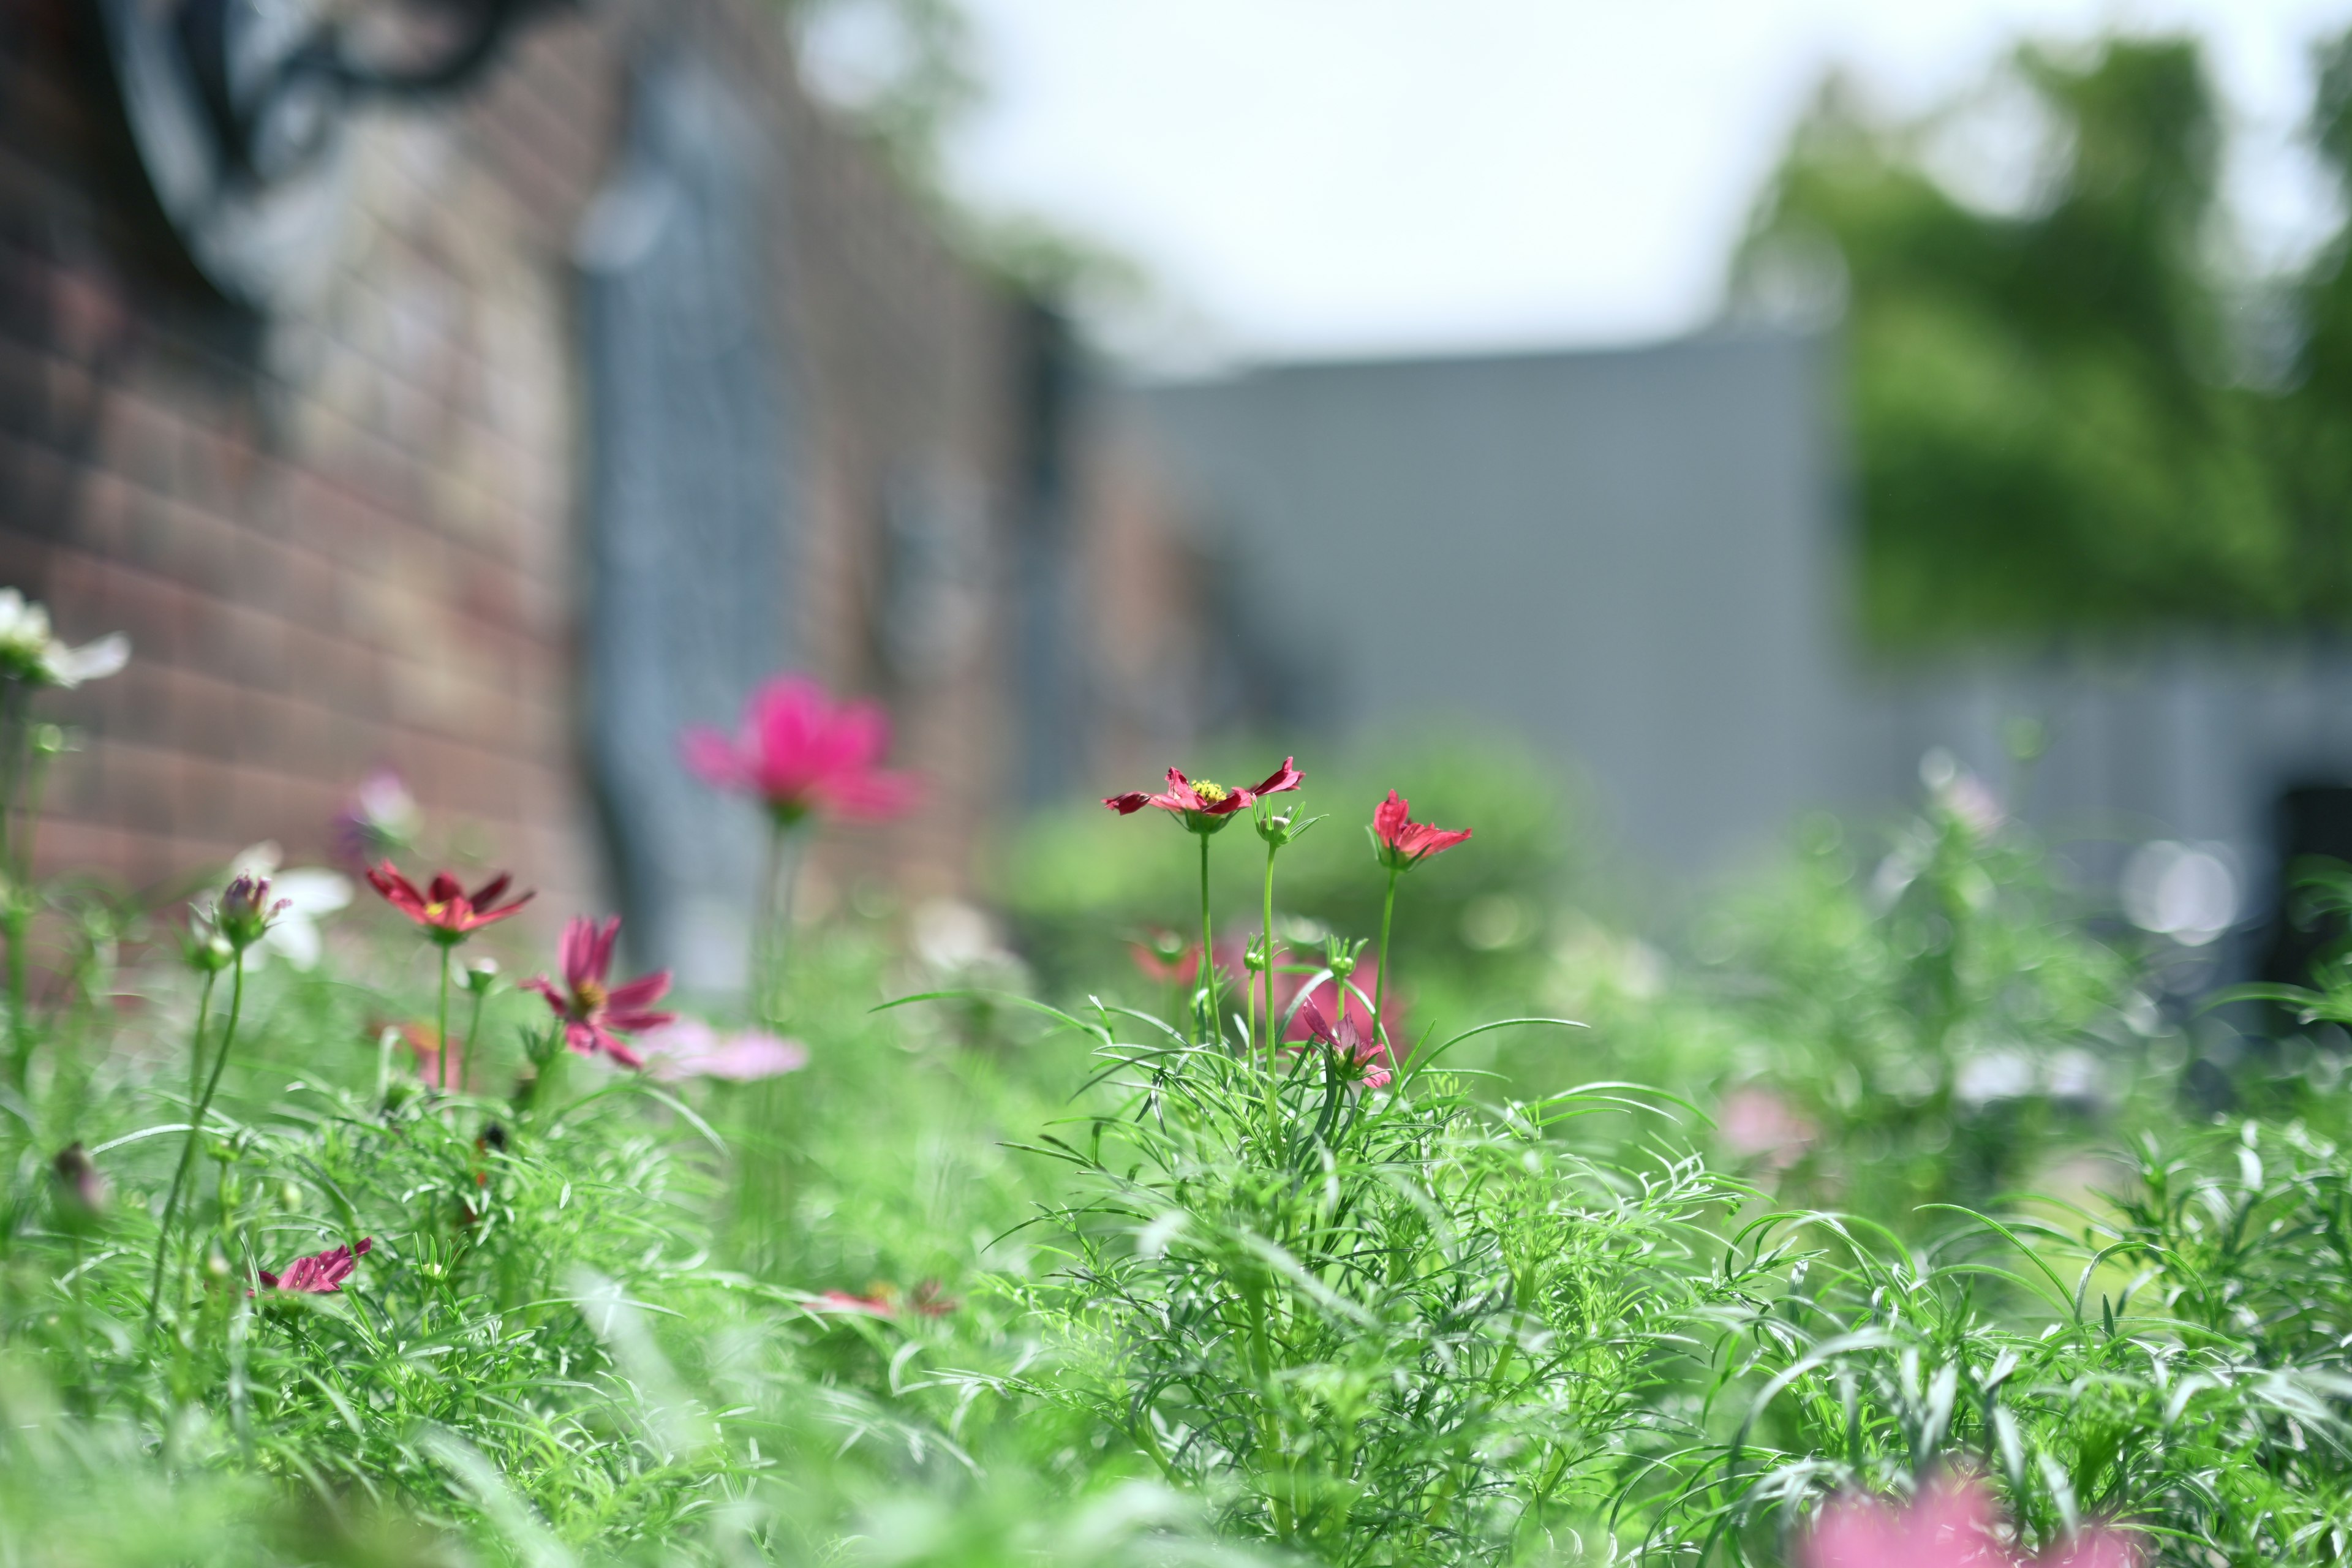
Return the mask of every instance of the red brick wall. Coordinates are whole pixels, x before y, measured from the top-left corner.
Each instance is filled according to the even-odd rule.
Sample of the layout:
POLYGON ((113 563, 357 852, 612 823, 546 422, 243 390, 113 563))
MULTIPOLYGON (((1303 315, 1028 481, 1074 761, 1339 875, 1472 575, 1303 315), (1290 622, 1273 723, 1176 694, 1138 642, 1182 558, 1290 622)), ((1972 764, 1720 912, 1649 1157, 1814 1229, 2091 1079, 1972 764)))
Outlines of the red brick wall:
MULTIPOLYGON (((0 580, 47 602, 71 640, 122 628, 135 642, 131 669, 85 691, 47 699, 89 742, 60 767, 43 858, 151 883, 273 837, 303 858, 320 853, 336 805, 372 765, 400 768, 429 811, 546 889, 548 920, 597 893, 601 873, 577 752, 573 673, 581 402, 569 244, 618 140, 629 51, 652 30, 698 37, 761 115, 782 153, 773 245, 780 335, 797 382, 803 654, 846 688, 887 689, 870 627, 880 495, 889 474, 927 463, 961 473, 988 498, 992 560, 1015 498, 1008 468, 1018 409, 1011 301, 959 258, 865 151, 801 96, 773 7, 754 0, 606 5, 542 24, 475 98, 437 110, 372 114, 357 142, 356 207, 318 306, 257 331, 242 325, 190 276, 149 204, 106 90, 86 6, 65 0, 0 0, 0 580)), ((889 690, 908 761, 941 783, 906 831, 837 849, 835 877, 887 870, 922 889, 955 887, 996 796, 1009 719, 1000 613, 1008 584, 990 581, 988 630, 950 674, 919 689, 889 690)))

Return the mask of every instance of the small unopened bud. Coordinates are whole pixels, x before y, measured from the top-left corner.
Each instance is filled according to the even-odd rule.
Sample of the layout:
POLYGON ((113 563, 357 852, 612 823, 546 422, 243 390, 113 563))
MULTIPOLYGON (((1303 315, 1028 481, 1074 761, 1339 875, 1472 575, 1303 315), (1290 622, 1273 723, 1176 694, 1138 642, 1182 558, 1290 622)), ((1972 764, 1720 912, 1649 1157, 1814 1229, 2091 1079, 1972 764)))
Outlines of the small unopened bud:
POLYGON ((199 973, 215 974, 226 970, 236 960, 236 952, 217 931, 199 925, 192 930, 183 942, 183 957, 190 968, 199 973))
POLYGON ((235 879, 222 895, 215 914, 215 928, 234 951, 241 952, 259 940, 278 913, 288 907, 289 900, 269 901, 270 884, 268 879, 246 874, 235 879))
POLYGON ((499 965, 494 959, 484 957, 476 959, 467 964, 464 972, 464 984, 468 991, 477 995, 488 994, 496 985, 499 973, 499 965))
POLYGON ((52 723, 42 723, 33 727, 29 737, 31 748, 37 755, 54 756, 77 749, 73 735, 61 726, 52 723))

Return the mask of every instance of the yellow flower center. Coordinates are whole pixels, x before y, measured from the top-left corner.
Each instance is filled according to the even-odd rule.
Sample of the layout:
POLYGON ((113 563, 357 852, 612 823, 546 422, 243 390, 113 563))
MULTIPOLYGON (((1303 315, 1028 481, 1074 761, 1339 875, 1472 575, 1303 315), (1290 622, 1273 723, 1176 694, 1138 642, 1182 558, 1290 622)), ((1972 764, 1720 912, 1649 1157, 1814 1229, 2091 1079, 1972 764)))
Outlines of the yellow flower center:
POLYGON ((607 1000, 607 990, 604 984, 594 980, 583 980, 576 984, 575 993, 579 1011, 583 1015, 594 1012, 603 1007, 607 1000))
POLYGON ((1223 786, 1206 779, 1191 780, 1192 791, 1205 803, 1213 805, 1227 799, 1232 792, 1223 786))

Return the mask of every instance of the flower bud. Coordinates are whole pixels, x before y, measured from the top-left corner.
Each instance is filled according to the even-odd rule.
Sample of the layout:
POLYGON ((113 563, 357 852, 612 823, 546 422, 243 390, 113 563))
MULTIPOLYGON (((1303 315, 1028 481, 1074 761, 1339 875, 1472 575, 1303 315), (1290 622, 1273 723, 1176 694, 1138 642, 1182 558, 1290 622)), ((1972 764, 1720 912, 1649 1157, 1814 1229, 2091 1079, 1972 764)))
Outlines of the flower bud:
POLYGON ((193 927, 183 940, 182 947, 184 961, 197 973, 215 974, 226 969, 236 959, 236 952, 219 932, 201 924, 193 927))
POLYGON ((486 957, 472 960, 464 970, 463 982, 467 990, 477 995, 484 995, 489 993, 497 984, 499 969, 495 960, 486 957))
POLYGON ((244 873, 234 879, 223 894, 215 915, 215 928, 232 949, 240 952, 260 939, 278 913, 288 907, 289 900, 269 901, 269 879, 244 873))

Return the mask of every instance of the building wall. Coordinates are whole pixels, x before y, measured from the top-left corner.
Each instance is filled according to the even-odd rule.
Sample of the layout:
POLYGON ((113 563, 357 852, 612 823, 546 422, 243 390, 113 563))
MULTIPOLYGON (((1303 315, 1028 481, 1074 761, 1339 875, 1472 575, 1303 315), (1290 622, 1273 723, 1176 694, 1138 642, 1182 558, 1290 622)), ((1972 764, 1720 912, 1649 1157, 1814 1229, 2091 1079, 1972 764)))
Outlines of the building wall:
POLYGON ((901 726, 901 760, 939 781, 915 821, 891 836, 848 836, 819 869, 820 890, 870 874, 932 891, 960 887, 974 838, 1001 806, 1012 699, 1005 687, 1003 534, 1019 514, 1020 312, 1003 289, 965 263, 871 155, 802 95, 775 9, 759 0, 643 0, 561 13, 536 26, 476 94, 434 109, 370 111, 357 137, 352 205, 322 294, 278 320, 257 325, 222 306, 180 258, 144 188, 110 92, 89 6, 71 0, 12 0, 0 9, 0 580, 47 603, 70 639, 128 630, 134 663, 117 679, 47 700, 87 741, 58 770, 43 863, 100 869, 142 885, 187 874, 266 837, 304 858, 323 852, 331 814, 371 766, 395 766, 453 838, 545 889, 543 921, 606 894, 581 752, 579 527, 584 471, 574 240, 621 141, 630 64, 649 48, 693 47, 727 75, 772 150, 768 247, 793 450, 788 581, 774 585, 800 662, 843 688, 887 697, 901 726), (974 497, 955 657, 910 670, 877 637, 889 579, 888 498, 916 474, 974 497))
MULTIPOLYGON (((1285 633, 1300 721, 1330 712, 1341 728, 1469 719, 1510 729, 1551 750, 1589 785, 1600 821, 1642 870, 1711 878, 1770 854, 1801 813, 1823 806, 1875 817, 1913 807, 1932 751, 1977 773, 2054 837, 2095 886, 2114 889, 2138 845, 2167 838, 2227 847, 2241 921, 2267 920, 2277 908, 2284 793, 2352 786, 2352 653, 2339 643, 2174 635, 2132 647, 1887 660, 1854 639, 1831 344, 1822 338, 1726 335, 1622 351, 1271 367, 1228 380, 1160 388, 1147 395, 1189 510, 1239 565, 1260 628, 1285 633), (2015 721, 2038 724, 2047 750, 2023 770, 2010 756, 2015 721)), ((2326 851, 2352 857, 2352 826, 2326 851)))

